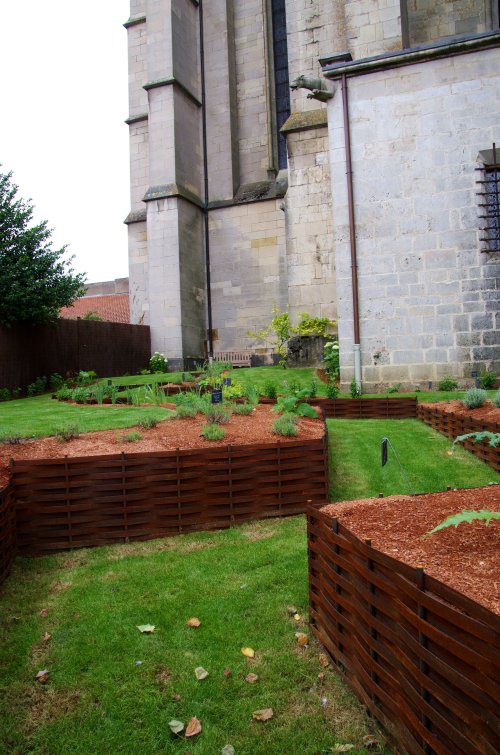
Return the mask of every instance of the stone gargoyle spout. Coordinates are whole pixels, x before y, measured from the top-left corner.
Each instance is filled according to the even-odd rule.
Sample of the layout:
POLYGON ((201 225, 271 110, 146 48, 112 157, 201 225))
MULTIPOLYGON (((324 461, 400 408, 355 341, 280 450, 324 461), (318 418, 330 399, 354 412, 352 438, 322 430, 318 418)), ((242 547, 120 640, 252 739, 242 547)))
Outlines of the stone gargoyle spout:
POLYGON ((290 89, 295 90, 300 88, 304 88, 310 90, 310 93, 306 96, 310 99, 316 99, 324 102, 332 98, 335 94, 328 89, 327 83, 324 79, 308 75, 299 75, 290 85, 290 89))

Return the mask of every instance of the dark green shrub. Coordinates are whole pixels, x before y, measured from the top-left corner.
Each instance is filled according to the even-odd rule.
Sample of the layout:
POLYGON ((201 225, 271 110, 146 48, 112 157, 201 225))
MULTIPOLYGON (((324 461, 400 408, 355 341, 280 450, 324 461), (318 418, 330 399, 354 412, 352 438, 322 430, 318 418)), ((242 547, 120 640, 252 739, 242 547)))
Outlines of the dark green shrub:
POLYGON ((263 391, 264 395, 269 399, 275 399, 277 395, 277 386, 274 382, 270 380, 266 380, 264 384, 263 391))
POLYGON ((58 373, 53 373, 50 377, 49 384, 51 391, 56 392, 62 388, 65 384, 64 378, 58 373))
POLYGON ((398 383, 388 388, 387 393, 389 394, 393 394, 398 393, 401 387, 401 383, 398 383))
POLYGON ((17 388, 12 389, 11 395, 12 393, 12 399, 17 399, 21 396, 22 392, 22 389, 19 387, 15 387, 17 388))
POLYGON ((338 378, 340 370, 339 355, 339 343, 335 340, 327 342, 324 347, 323 356, 323 361, 325 366, 325 370, 329 376, 331 380, 335 380, 338 378))
POLYGON ((438 384, 438 390, 447 392, 456 390, 458 386, 458 382, 450 376, 444 376, 438 384))
POLYGON ((233 405, 232 410, 234 414, 241 415, 248 415, 252 413, 254 408, 252 404, 246 402, 244 403, 237 403, 233 405))
POLYGON ((83 404, 87 402, 90 396, 90 392, 87 388, 83 387, 79 387, 71 391, 71 399, 75 402, 79 404, 83 404))
POLYGON ((81 370, 75 378, 75 382, 77 386, 88 386, 97 379, 97 373, 91 370, 89 371, 85 371, 81 370))
POLYGON ((214 423, 209 423, 211 424, 204 425, 202 429, 201 434, 206 440, 211 440, 213 441, 222 440, 225 435, 225 429, 218 424, 214 423))
POLYGON ((284 414, 274 422, 272 426, 272 432, 275 434, 287 437, 296 436, 298 435, 298 430, 296 426, 297 420, 296 415, 284 414))
POLYGON ((149 361, 149 368, 151 373, 166 373, 168 361, 163 353, 155 352, 151 357, 149 361))
POLYGON ((495 385, 497 380, 497 376, 495 372, 490 371, 486 371, 486 372, 479 376, 480 387, 487 390, 492 389, 495 385))
POLYGON ((353 378, 350 384, 350 392, 351 398, 355 399, 361 397, 361 389, 356 380, 356 378, 353 378))
POLYGON ((59 401, 68 401, 72 399, 72 397, 73 391, 67 387, 63 387, 58 390, 56 394, 55 393, 56 397, 59 401))
POLYGON ((10 400, 11 396, 10 392, 8 388, 1 388, 0 391, 0 402, 4 402, 10 400))
POLYGON ((333 383, 328 383, 327 386, 326 390, 327 396, 328 398, 334 400, 338 398, 339 394, 339 388, 337 384, 333 383))
POLYGON ((312 377, 309 388, 309 396, 314 399, 317 395, 317 390, 318 384, 316 379, 312 377))
POLYGON ((78 426, 74 425, 67 425, 55 431, 55 437, 59 440, 67 442, 75 438, 79 438, 79 430, 78 426))
POLYGON ((47 382, 46 378, 41 377, 37 377, 34 382, 27 386, 27 395, 30 396, 40 395, 43 394, 46 388, 46 382, 47 382))
POLYGON ((470 409, 477 408, 483 406, 486 401, 488 397, 487 393, 485 390, 478 388, 470 388, 464 395, 462 401, 463 405, 470 409))

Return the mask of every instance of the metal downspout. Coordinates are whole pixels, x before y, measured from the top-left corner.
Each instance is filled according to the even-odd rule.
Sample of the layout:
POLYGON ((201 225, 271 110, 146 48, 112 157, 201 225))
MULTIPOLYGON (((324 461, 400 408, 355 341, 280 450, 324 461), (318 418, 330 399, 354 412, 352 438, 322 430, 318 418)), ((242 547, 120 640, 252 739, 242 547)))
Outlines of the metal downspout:
POLYGON ((202 103, 201 107, 202 119, 203 164, 204 186, 204 203, 203 207, 204 219, 204 234, 206 277, 207 307, 208 355, 210 361, 213 357, 212 308, 210 261, 209 224, 209 215, 208 211, 209 197, 208 163, 207 154, 207 131, 206 108, 205 77, 204 39, 203 20, 203 0, 199 0, 199 24, 200 46, 200 63, 201 95, 202 103))
POLYGON ((344 132, 346 163, 346 172, 348 196, 349 228, 351 265, 351 279, 353 314, 354 346, 354 376, 357 385, 361 390, 361 362, 360 339, 359 308, 357 255, 353 187, 353 177, 351 155, 350 128, 349 117, 347 75, 342 74, 341 84, 342 94, 344 132))

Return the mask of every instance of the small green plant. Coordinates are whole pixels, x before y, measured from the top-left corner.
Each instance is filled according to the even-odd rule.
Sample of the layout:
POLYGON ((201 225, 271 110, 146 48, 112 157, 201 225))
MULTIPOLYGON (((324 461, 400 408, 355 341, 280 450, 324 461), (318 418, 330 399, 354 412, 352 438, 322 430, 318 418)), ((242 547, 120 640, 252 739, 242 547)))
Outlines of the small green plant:
POLYGON ((401 387, 401 383, 397 383, 389 387, 387 391, 388 394, 393 394, 398 393, 401 387))
POLYGON ((99 405, 102 405, 105 395, 105 385, 102 383, 98 383, 95 387, 92 393, 93 396, 99 405))
POLYGON ((13 434, 9 434, 5 435, 0 435, 0 443, 4 443, 12 445, 16 445, 20 444, 23 439, 23 435, 13 434))
POLYGON ((193 418, 197 415, 198 411, 197 407, 192 404, 178 404, 176 412, 178 417, 182 419, 187 418, 193 418))
POLYGON ((327 384, 326 393, 328 398, 334 400, 338 398, 339 394, 339 388, 337 384, 335 383, 329 383, 327 384))
POLYGON ((141 441, 142 437, 141 433, 137 431, 132 431, 128 433, 127 433, 122 436, 122 440, 125 442, 129 442, 131 442, 129 443, 141 441))
POLYGON ((272 432, 275 434, 287 437, 298 436, 298 429, 296 425, 297 421, 297 416, 292 414, 284 414, 276 420, 272 426, 272 432))
POLYGON ((164 354, 160 352, 154 352, 149 361, 149 369, 151 373, 164 373, 167 371, 167 367, 168 361, 164 354))
POLYGON ((205 411, 205 416, 208 424, 224 424, 229 422, 230 418, 230 410, 224 407, 219 404, 213 404, 208 407, 205 411))
POLYGON ((434 534, 443 529, 453 526, 456 528, 462 523, 470 523, 475 520, 484 521, 485 525, 488 526, 491 520, 500 520, 500 512, 493 512, 495 511, 481 509, 480 511, 466 510, 448 517, 435 527, 428 532, 427 536, 434 534))
POLYGON ((61 389, 65 385, 65 381, 63 377, 58 373, 53 373, 50 377, 49 384, 51 391, 56 392, 61 389))
POLYGON ((144 398, 145 403, 150 403, 154 404, 159 405, 166 403, 167 397, 164 388, 156 383, 146 386, 145 385, 144 398))
POLYGON ((11 393, 12 395, 12 399, 17 399, 21 396, 22 392, 22 389, 19 387, 15 387, 17 388, 12 389, 11 393))
POLYGON ((325 336, 327 328, 336 326, 335 321, 331 320, 327 317, 315 317, 306 312, 301 312, 299 316, 299 321, 296 327, 292 328, 293 331, 302 336, 314 335, 325 336))
POLYGON ((66 387, 62 387, 55 393, 57 400, 62 401, 68 401, 72 400, 72 395, 73 391, 70 389, 66 387))
POLYGON ((477 432, 469 433, 462 435, 458 436, 453 440, 452 449, 453 449, 456 443, 463 442, 468 439, 472 439, 474 443, 480 443, 484 441, 488 441, 489 446, 494 448, 500 446, 500 433, 495 433, 488 431, 479 431, 477 432))
POLYGON ((497 380, 497 376, 495 372, 490 371, 486 371, 486 372, 479 376, 480 387, 487 390, 494 388, 497 380))
POLYGON ((89 321, 102 321, 103 318, 99 315, 97 311, 93 310, 89 310, 83 315, 82 320, 89 321))
POLYGON ((59 440, 63 441, 68 442, 73 439, 78 438, 80 433, 79 429, 77 425, 68 425, 57 429, 55 433, 55 437, 59 440))
POLYGON ((455 379, 450 376, 445 376, 438 382, 438 390, 441 391, 447 392, 456 390, 458 387, 458 383, 455 379))
POLYGON ((487 400, 488 396, 487 391, 480 388, 471 388, 467 390, 462 399, 462 404, 470 409, 478 408, 484 405, 487 400))
POLYGON ((239 381, 232 379, 231 385, 222 387, 224 399, 238 398, 242 398, 245 394, 245 388, 244 384, 239 381))
POLYGON ((263 390, 264 396, 270 399, 276 399, 278 390, 275 382, 271 380, 266 380, 264 384, 263 390))
POLYGON ((272 318, 270 324, 259 331, 249 331, 248 335, 269 344, 280 357, 279 366, 287 368, 287 342, 293 330, 288 312, 280 310, 275 304, 272 311, 272 318))
POLYGON ((201 435, 207 440, 215 441, 222 440, 225 435, 225 429, 218 424, 214 423, 210 423, 205 425, 204 425, 201 431, 201 435))
POLYGON ((295 414, 299 416, 314 418, 319 416, 313 407, 303 401, 308 395, 308 390, 307 388, 288 395, 278 397, 277 402, 271 409, 281 414, 295 414))
POLYGON ((152 429, 158 425, 159 424, 159 420, 153 417, 146 417, 144 418, 138 422, 138 426, 142 428, 143 429, 152 429))
POLYGON ((235 403, 232 408, 233 413, 239 415, 248 415, 252 413, 254 408, 250 403, 244 402, 246 403, 235 403))
POLYGON ((356 399, 361 397, 361 389, 358 383, 355 378, 353 378, 350 384, 350 392, 351 398, 356 399))
POLYGON ((90 397, 90 392, 88 388, 82 387, 71 390, 71 400, 78 404, 86 404, 90 397))
POLYGON ((316 379, 317 378, 312 378, 312 379, 309 386, 309 396, 314 399, 317 395, 318 383, 316 379))
POLYGON ((43 394, 46 388, 47 379, 43 377, 37 377, 34 382, 27 386, 27 395, 30 396, 40 395, 43 394))
POLYGON ((81 370, 75 378, 75 382, 77 386, 88 386, 92 384, 97 378, 97 374, 94 370, 85 371, 81 370))
POLYGON ((248 383, 245 388, 245 395, 248 402, 253 406, 257 406, 259 399, 259 395, 258 391, 252 383, 248 383))
POLYGON ((500 389, 499 389, 492 398, 491 400, 494 406, 498 408, 500 408, 500 389))
POLYGON ((10 401, 11 395, 10 390, 7 388, 1 388, 0 391, 0 402, 10 401))
POLYGON ((329 376, 330 380, 334 381, 338 379, 340 371, 339 350, 339 345, 337 340, 330 340, 325 344, 323 352, 323 361, 325 366, 325 370, 329 376))

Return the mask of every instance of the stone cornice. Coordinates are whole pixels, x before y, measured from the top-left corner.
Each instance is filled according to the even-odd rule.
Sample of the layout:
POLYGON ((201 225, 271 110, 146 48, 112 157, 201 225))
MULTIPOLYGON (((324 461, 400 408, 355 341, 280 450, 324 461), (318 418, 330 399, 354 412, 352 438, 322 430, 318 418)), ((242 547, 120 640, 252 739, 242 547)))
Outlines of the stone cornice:
POLYGON ((128 29, 129 28, 146 22, 146 18, 145 14, 140 16, 132 17, 130 18, 123 24, 124 28, 128 29))
POLYGON ((279 199, 285 196, 288 186, 287 177, 283 171, 280 175, 280 180, 264 181, 240 186, 234 198, 223 200, 214 200, 209 203, 208 209, 212 210, 244 204, 274 200, 279 199))
POLYGON ((201 101, 183 84, 179 80, 174 77, 170 77, 172 78, 158 80, 146 83, 143 87, 147 92, 152 89, 159 88, 166 86, 174 86, 178 88, 191 100, 199 107, 201 107, 201 101))
POLYGON ((145 222, 146 220, 147 213, 146 209, 142 209, 138 211, 131 211, 123 222, 127 225, 140 222, 145 222))
POLYGON ((124 121, 127 125, 131 125, 140 122, 149 120, 148 119, 148 113, 141 113, 143 114, 139 114, 131 116, 130 116, 124 121))
POLYGON ((143 198, 144 202, 154 201, 159 199, 179 197, 202 209, 204 205, 201 199, 192 191, 184 185, 175 183, 162 184, 164 185, 150 186, 147 190, 143 198))
POLYGON ((326 108, 324 109, 320 109, 302 112, 293 112, 285 122, 281 128, 280 131, 285 134, 300 131, 325 127, 328 125, 327 112, 326 108))
POLYGON ((345 75, 350 77, 403 66, 415 64, 438 58, 444 58, 464 54, 486 49, 500 47, 500 30, 462 37, 456 37, 415 47, 357 60, 350 62, 325 63, 322 70, 324 77, 331 79, 338 79, 345 75))

